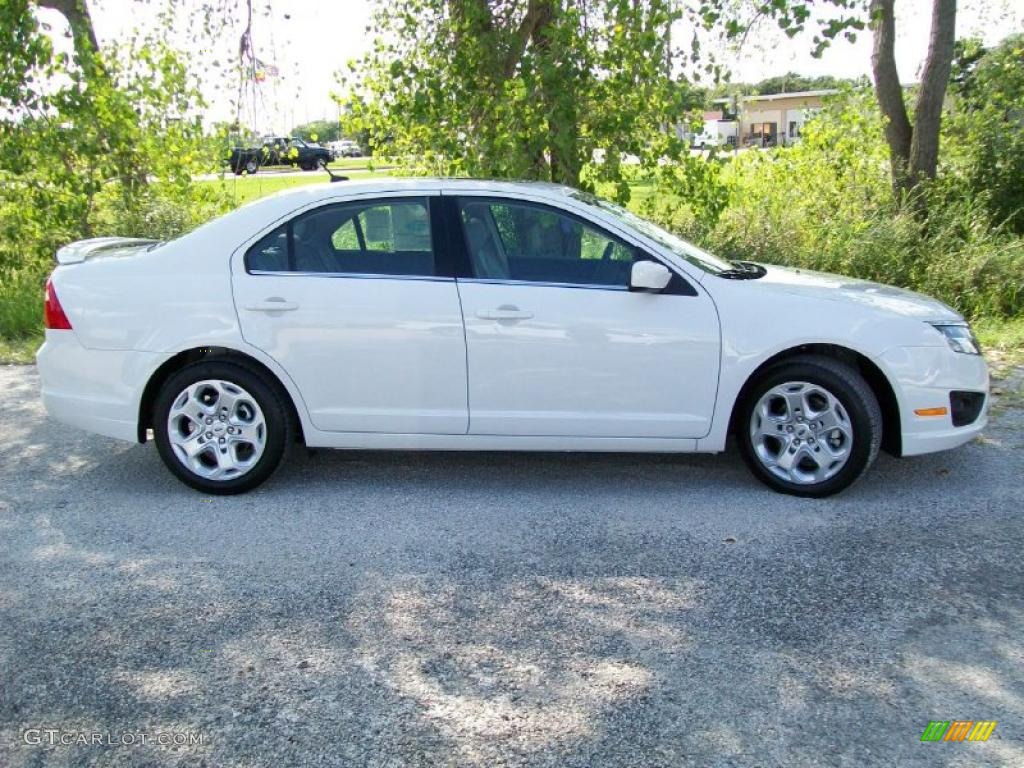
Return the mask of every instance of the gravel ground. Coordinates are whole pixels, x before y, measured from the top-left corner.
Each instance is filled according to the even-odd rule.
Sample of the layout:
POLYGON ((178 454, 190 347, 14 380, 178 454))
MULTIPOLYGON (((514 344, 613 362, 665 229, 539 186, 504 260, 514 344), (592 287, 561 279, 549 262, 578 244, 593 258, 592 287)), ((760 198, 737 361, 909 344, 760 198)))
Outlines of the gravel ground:
POLYGON ((898 461, 884 455, 861 483, 832 501, 801 500, 775 495, 753 482, 737 457, 515 454, 297 453, 270 483, 246 497, 206 498, 177 483, 163 468, 154 449, 91 436, 44 419, 34 368, 0 366, 0 766, 128 765, 293 766, 1017 766, 1024 765, 1024 526, 1021 514, 1024 410, 1006 406, 983 439, 954 452, 898 461), (920 743, 920 734, 930 719, 998 720, 988 743, 920 743), (26 728, 95 733, 134 745, 26 745, 26 728), (198 733, 201 745, 141 745, 139 734, 198 733))

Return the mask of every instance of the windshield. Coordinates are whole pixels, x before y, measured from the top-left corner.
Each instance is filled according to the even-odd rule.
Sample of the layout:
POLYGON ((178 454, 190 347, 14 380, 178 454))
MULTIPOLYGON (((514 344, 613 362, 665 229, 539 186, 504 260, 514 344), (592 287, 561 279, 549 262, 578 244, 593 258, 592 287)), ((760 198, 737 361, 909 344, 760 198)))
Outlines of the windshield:
POLYGON ((641 233, 701 269, 715 274, 735 271, 735 265, 717 257, 649 221, 638 216, 618 205, 588 193, 573 192, 573 198, 613 216, 629 227, 641 233))

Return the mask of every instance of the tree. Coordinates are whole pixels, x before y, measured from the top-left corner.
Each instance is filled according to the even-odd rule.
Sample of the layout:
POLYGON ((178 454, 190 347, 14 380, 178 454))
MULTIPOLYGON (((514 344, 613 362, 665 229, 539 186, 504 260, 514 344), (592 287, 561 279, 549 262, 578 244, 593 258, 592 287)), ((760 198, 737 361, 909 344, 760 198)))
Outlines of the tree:
POLYGON ((110 233, 167 235, 190 224, 203 207, 195 204, 206 195, 192 181, 192 174, 212 169, 213 158, 198 116, 203 101, 183 59, 156 35, 133 37, 115 46, 96 47, 84 2, 59 4, 75 17, 68 22, 76 39, 72 56, 56 55, 34 12, 43 4, 16 0, 0 9, 0 47, 4 52, 0 73, 0 279, 12 273, 44 269, 58 244, 92 235, 98 226, 110 233))
POLYGON ((336 120, 318 120, 294 127, 292 131, 292 135, 307 141, 317 142, 322 143, 336 141, 341 138, 341 129, 340 122, 336 120))
POLYGON ((993 223, 1019 235, 1024 235, 1024 133, 1024 35, 1018 34, 1008 37, 992 50, 985 50, 977 40, 963 41, 957 61, 957 70, 951 80, 955 99, 946 122, 946 137, 950 148, 945 154, 950 161, 945 163, 950 180, 946 185, 951 196, 963 197, 964 193, 983 204, 993 223))
POLYGON ((853 82, 829 76, 803 76, 792 72, 783 75, 765 79, 753 86, 754 93, 765 95, 801 91, 825 89, 838 89, 841 85, 853 82))
POLYGON ((737 38, 748 33, 752 26, 764 18, 774 19, 780 28, 791 37, 806 29, 812 21, 818 26, 813 41, 815 55, 819 55, 836 37, 843 36, 853 41, 859 31, 869 25, 873 35, 872 68, 876 98, 886 120, 885 135, 889 148, 892 183, 897 201, 914 198, 913 192, 922 179, 934 177, 937 169, 943 104, 954 54, 957 0, 933 0, 929 47, 914 105, 912 123, 907 108, 904 91, 897 72, 895 53, 896 28, 894 0, 862 0, 828 0, 816 5, 810 0, 774 0, 756 4, 753 19, 741 20, 731 0, 706 0, 696 13, 706 28, 719 28, 727 38, 737 38), (812 20, 812 6, 817 10, 816 18, 812 20))
POLYGON ((878 103, 887 120, 886 137, 890 150, 892 182, 898 200, 912 192, 921 178, 935 178, 939 155, 939 140, 943 106, 954 54, 957 0, 933 0, 931 29, 928 50, 915 103, 913 125, 909 118, 895 62, 895 38, 896 32, 894 0, 871 0, 871 12, 874 37, 872 66, 878 103))
POLYGON ((380 1, 375 18, 379 35, 374 50, 347 73, 342 82, 350 86, 351 113, 344 119, 347 132, 368 131, 371 148, 418 162, 423 169, 442 173, 544 179, 585 187, 600 179, 617 182, 619 197, 629 194, 621 170, 621 155, 629 153, 653 164, 658 156, 681 157, 682 145, 666 127, 678 123, 698 102, 688 85, 671 77, 674 52, 669 42, 669 27, 678 14, 669 0, 606 0, 584 4, 560 0, 405 0, 397 3, 380 1), (582 173, 598 151, 604 158, 594 179, 582 173))
POLYGON ((53 9, 61 13, 68 22, 73 38, 77 58, 81 64, 88 60, 91 56, 99 51, 99 45, 92 20, 86 0, 34 0, 39 7, 53 9))

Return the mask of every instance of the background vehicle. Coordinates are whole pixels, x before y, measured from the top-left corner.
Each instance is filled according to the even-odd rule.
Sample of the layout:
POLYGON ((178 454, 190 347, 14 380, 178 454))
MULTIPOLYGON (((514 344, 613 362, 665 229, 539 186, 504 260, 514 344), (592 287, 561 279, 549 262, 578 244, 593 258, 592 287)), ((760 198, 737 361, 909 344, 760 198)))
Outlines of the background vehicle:
POLYGON ((691 143, 691 147, 695 148, 704 149, 714 147, 722 146, 725 142, 722 137, 716 132, 705 132, 693 136, 691 143))
POLYGON ((952 448, 974 438, 986 424, 988 372, 970 330, 958 314, 929 297, 864 281, 717 258, 608 202, 561 186, 464 180, 382 179, 352 183, 315 185, 256 201, 169 243, 103 237, 62 247, 46 293, 46 341, 37 356, 44 402, 52 417, 105 435, 145 443, 151 429, 162 459, 181 480, 208 493, 234 493, 255 487, 273 472, 291 442, 347 449, 550 450, 665 452, 722 452, 731 432, 753 473, 774 489, 802 496, 829 496, 856 481, 883 447, 900 456, 952 448))
POLYGON ((234 173, 239 174, 245 172, 251 174, 256 173, 260 167, 272 165, 288 165, 297 166, 304 170, 314 170, 330 162, 332 158, 331 153, 328 149, 317 144, 310 144, 298 138, 266 137, 258 148, 234 148, 229 157, 229 166, 234 173))
POLYGON ((363 156, 362 150, 358 143, 352 140, 341 140, 331 143, 330 148, 335 157, 359 157, 363 156))

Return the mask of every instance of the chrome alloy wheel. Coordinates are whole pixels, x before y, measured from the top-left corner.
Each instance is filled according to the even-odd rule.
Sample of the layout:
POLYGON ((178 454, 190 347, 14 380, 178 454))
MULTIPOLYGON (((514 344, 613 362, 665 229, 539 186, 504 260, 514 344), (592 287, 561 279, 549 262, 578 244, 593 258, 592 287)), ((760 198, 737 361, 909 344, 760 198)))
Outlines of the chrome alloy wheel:
POLYGON ((227 480, 243 475, 255 466, 263 454, 266 444, 267 430, 263 412, 252 395, 238 385, 222 380, 202 380, 190 385, 176 396, 169 412, 167 428, 168 439, 175 456, 188 470, 208 480, 227 480))
POLYGON ((795 484, 810 485, 820 483, 836 475, 847 464, 853 445, 853 427, 846 409, 832 393, 820 385, 803 382, 788 382, 774 387, 762 395, 752 413, 749 428, 755 455, 764 467, 781 479, 795 484))

